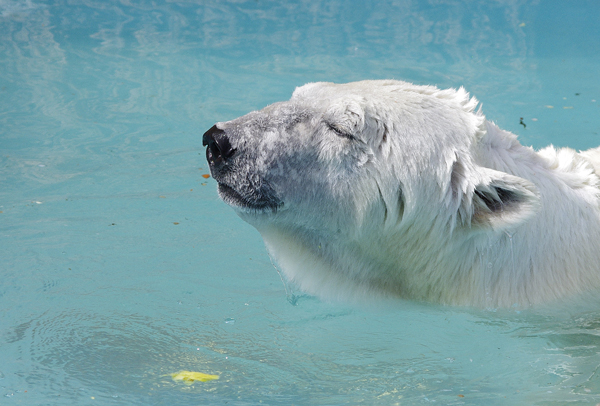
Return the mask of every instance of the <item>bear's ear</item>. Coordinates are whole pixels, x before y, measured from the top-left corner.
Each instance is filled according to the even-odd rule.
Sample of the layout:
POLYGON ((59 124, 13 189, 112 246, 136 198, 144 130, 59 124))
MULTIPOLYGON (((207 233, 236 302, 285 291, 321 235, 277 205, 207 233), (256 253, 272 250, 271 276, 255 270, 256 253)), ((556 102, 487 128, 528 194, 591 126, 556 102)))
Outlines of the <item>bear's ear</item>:
POLYGON ((458 218, 461 223, 465 225, 485 228, 489 227, 499 230, 507 229, 518 225, 526 221, 539 210, 540 204, 539 191, 534 184, 525 179, 502 172, 483 167, 476 166, 469 169, 458 160, 453 163, 451 182, 452 195, 457 199, 458 218))
POLYGON ((522 178, 486 168, 478 168, 483 177, 473 190, 471 198, 471 224, 477 226, 490 227, 501 230, 516 226, 526 221, 539 210, 540 206, 539 192, 536 186, 527 180, 522 178))

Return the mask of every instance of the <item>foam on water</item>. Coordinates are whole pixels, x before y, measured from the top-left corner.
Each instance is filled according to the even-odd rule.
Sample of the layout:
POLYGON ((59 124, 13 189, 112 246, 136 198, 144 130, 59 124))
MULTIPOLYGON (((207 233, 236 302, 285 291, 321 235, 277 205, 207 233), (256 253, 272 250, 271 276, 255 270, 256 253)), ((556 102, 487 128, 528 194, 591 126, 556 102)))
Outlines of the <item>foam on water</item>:
POLYGON ((402 404, 551 405, 600 403, 600 314, 596 298, 531 310, 483 311, 401 301, 365 304, 326 303, 283 288, 257 233, 217 198, 215 181, 201 176, 208 173, 200 135, 213 124, 290 97, 293 88, 306 82, 393 78, 448 87, 463 85, 483 102, 483 112, 503 128, 518 133, 522 142, 539 148, 550 143, 584 149, 600 145, 600 57, 600 3, 592 0, 575 2, 506 0, 493 2, 413 1, 352 2, 332 1, 101 1, 59 2, 0 0, 0 405, 113 405, 266 404, 275 405, 402 404), (221 379, 185 385, 171 379, 170 374, 184 370, 219 375, 221 379))

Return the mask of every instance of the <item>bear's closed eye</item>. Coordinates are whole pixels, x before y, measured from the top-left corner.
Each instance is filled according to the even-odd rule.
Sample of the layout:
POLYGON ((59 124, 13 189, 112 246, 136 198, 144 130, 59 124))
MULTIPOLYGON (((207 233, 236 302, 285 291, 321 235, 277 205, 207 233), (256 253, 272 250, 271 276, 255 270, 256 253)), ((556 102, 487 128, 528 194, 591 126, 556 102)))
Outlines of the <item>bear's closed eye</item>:
POLYGON ((338 136, 352 140, 353 140, 357 139, 352 135, 345 132, 334 126, 333 124, 327 123, 327 127, 338 136))

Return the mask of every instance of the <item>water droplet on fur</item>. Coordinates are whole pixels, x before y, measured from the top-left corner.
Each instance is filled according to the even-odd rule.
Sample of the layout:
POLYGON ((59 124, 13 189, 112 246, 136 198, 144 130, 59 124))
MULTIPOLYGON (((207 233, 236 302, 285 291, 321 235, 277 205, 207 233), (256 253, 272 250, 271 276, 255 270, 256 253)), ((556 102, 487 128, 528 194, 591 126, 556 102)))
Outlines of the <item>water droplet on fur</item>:
POLYGON ((510 244, 511 258, 513 275, 514 275, 516 270, 515 270, 514 251, 513 242, 513 238, 514 232, 511 232, 505 231, 509 239, 510 244))
POLYGON ((269 254, 269 256, 271 263, 276 270, 284 286, 287 301, 294 306, 298 306, 298 299, 299 297, 293 293, 292 288, 292 287, 288 285, 287 281, 278 267, 271 256, 269 254))

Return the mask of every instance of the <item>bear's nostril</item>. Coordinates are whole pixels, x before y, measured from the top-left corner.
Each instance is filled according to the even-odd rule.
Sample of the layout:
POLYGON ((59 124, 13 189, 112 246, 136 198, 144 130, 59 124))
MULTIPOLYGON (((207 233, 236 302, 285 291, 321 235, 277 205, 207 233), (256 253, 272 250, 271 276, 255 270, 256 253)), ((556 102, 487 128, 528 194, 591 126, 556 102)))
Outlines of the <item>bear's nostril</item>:
POLYGON ((221 138, 216 138, 215 141, 217 143, 220 150, 224 158, 229 158, 233 155, 235 151, 232 147, 227 137, 223 137, 221 138))
POLYGON ((207 159, 210 165, 218 164, 231 157, 235 153, 235 149, 233 149, 225 131, 218 129, 215 125, 203 134, 203 146, 207 146, 207 159))

